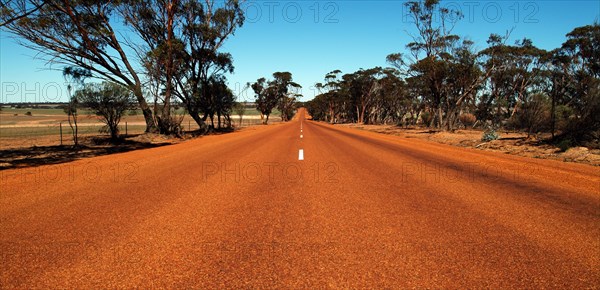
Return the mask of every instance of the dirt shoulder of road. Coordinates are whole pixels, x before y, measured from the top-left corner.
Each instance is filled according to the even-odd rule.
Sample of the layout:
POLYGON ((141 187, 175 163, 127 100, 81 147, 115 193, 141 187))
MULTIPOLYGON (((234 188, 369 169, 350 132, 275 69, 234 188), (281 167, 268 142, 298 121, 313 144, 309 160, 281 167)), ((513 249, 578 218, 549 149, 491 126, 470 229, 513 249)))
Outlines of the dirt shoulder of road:
MULTIPOLYGON (((181 137, 169 136, 149 133, 139 134, 133 134, 124 138, 117 144, 110 143, 109 136, 96 134, 80 134, 78 139, 79 143, 79 147, 74 147, 72 139, 68 135, 64 136, 63 145, 60 146, 59 137, 51 135, 41 136, 36 136, 32 138, 2 138, 0 141, 0 170, 9 169, 32 167, 51 164, 58 164, 86 158, 164 146, 177 144, 211 135, 217 135, 256 130, 263 125, 251 125, 235 129, 234 131, 218 131, 199 136, 189 133, 185 134, 181 137)), ((268 126, 275 126, 282 123, 273 123, 268 126)))
POLYGON ((541 135, 537 138, 533 137, 527 138, 527 134, 518 132, 499 132, 500 139, 487 142, 480 141, 484 131, 478 130, 457 130, 454 132, 448 132, 432 130, 425 128, 403 128, 393 125, 373 125, 351 124, 335 124, 338 126, 397 136, 405 138, 412 138, 430 141, 455 146, 502 153, 533 158, 550 159, 568 162, 572 162, 600 166, 600 150, 596 149, 590 149, 583 147, 573 147, 563 152, 562 149, 542 141, 550 136, 541 135))

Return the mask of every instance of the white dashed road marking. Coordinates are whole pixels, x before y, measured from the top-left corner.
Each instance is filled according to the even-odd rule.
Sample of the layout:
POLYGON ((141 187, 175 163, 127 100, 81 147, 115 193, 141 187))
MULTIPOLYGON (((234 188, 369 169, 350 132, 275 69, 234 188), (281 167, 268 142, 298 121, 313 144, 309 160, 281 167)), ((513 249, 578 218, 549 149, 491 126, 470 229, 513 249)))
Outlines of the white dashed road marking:
POLYGON ((303 159, 304 161, 304 153, 303 149, 300 149, 299 152, 298 160, 302 161, 303 159))

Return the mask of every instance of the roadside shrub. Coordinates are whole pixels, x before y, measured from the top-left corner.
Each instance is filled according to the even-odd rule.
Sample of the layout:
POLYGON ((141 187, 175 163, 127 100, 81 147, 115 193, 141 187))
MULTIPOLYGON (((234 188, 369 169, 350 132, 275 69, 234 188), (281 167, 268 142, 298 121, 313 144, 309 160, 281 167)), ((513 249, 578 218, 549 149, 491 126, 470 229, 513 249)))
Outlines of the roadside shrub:
POLYGON ((32 116, 32 113, 29 111, 28 111, 24 114, 27 116, 32 116))
POLYGON ((540 93, 532 94, 528 101, 524 103, 520 111, 516 115, 514 126, 520 129, 526 129, 529 137, 532 134, 548 128, 550 123, 550 110, 548 98, 545 94, 540 93))
POLYGON ((576 146, 584 146, 590 148, 600 148, 600 79, 594 79, 594 80, 589 87, 586 94, 582 94, 580 98, 573 105, 573 113, 566 121, 564 128, 560 128, 562 132, 557 139, 571 139, 576 146))
POLYGON ((500 137, 500 136, 496 131, 496 130, 492 128, 489 128, 483 133, 481 141, 486 142, 487 142, 499 139, 500 137))
POLYGON ((568 139, 564 139, 557 143, 557 147, 563 152, 567 151, 567 150, 573 146, 573 144, 572 140, 568 139))
POLYGON ((433 114, 432 114, 429 112, 422 112, 420 117, 421 117, 422 122, 427 126, 429 126, 430 125, 432 120, 433 120, 433 114))
POLYGON ((477 119, 475 115, 470 113, 463 113, 465 114, 461 114, 459 117, 460 122, 466 127, 472 127, 475 123, 477 119))
POLYGON ((569 123, 575 114, 573 109, 570 107, 566 105, 557 105, 555 111, 556 125, 556 129, 562 131, 566 129, 569 123))

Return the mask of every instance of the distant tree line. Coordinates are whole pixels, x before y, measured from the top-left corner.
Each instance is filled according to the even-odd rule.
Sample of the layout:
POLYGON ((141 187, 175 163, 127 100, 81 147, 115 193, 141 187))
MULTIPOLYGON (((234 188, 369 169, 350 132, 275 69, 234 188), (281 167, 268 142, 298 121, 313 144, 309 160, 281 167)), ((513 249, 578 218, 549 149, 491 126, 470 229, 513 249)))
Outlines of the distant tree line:
POLYGON ((509 33, 503 36, 495 34, 490 36, 485 49, 476 52, 473 42, 452 33, 453 24, 449 19, 459 19, 463 16, 458 12, 441 7, 438 0, 410 1, 405 4, 410 11, 418 32, 407 46, 408 54, 397 53, 386 56, 391 67, 366 69, 346 74, 336 70, 326 75, 323 82, 316 85, 321 93, 306 105, 313 119, 327 121, 332 123, 355 122, 367 124, 396 124, 402 126, 421 124, 428 127, 446 130, 475 126, 494 129, 501 128, 523 130, 531 134, 543 131, 550 132, 555 139, 574 143, 585 143, 597 146, 600 133, 600 27, 598 23, 576 28, 566 35, 566 40, 561 47, 548 51, 536 47, 530 39, 525 38, 512 45, 506 44, 509 33))
POLYGON ((273 75, 273 80, 268 81, 264 78, 260 78, 255 82, 251 84, 247 84, 254 90, 257 109, 261 114, 261 119, 263 124, 267 124, 270 116, 274 108, 277 108, 281 114, 282 121, 288 121, 292 119, 296 108, 297 101, 300 96, 299 91, 301 87, 299 84, 293 81, 292 73, 288 72, 275 72, 273 75))

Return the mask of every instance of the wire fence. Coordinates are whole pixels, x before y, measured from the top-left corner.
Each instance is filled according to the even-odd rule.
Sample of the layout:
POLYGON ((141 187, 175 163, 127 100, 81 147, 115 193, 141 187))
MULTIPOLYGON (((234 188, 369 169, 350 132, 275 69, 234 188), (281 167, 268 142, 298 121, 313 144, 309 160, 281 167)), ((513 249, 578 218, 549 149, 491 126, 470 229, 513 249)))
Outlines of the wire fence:
MULTIPOLYGON (((17 124, 0 126, 0 149, 19 148, 25 147, 42 146, 73 145, 73 130, 67 121, 53 123, 29 125, 25 124, 17 124)), ((77 131, 80 140, 92 136, 109 136, 104 124, 100 123, 91 123, 87 122, 78 124, 77 131)), ((140 122, 121 122, 119 125, 119 134, 127 138, 133 136, 144 133, 146 128, 145 124, 140 122)), ((256 118, 242 118, 241 125, 238 117, 231 117, 232 125, 236 128, 260 125, 262 121, 256 118)), ((198 130, 199 126, 193 120, 186 118, 180 123, 185 134, 198 130)), ((282 121, 277 117, 271 117, 268 123, 274 123, 282 121)), ((226 126, 222 120, 221 126, 226 126)), ((217 126, 216 119, 213 125, 217 126)))
MULTIPOLYGON (((57 123, 29 126, 4 126, 0 128, 0 148, 6 148, 41 146, 73 145, 73 133, 74 129, 66 122, 57 122, 57 123)), ((83 138, 93 136, 110 136, 104 124, 98 123, 83 123, 77 125, 77 136, 83 138)), ((145 130, 145 125, 131 124, 124 122, 118 126, 120 134, 126 136, 143 133, 145 130)))

